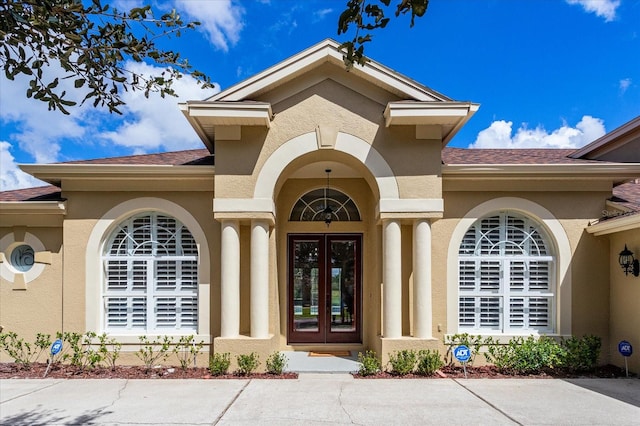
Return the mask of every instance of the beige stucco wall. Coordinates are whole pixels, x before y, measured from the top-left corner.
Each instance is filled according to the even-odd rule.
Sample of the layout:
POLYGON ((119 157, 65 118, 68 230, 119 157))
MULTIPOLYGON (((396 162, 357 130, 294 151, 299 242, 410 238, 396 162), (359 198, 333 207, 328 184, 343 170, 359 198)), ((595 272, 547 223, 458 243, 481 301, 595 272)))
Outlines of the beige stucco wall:
MULTIPOLYGON (((625 243, 638 259, 640 256, 640 229, 634 229, 609 235, 610 252, 609 261, 611 266, 610 273, 611 286, 610 291, 610 340, 607 348, 610 357, 608 361, 615 365, 624 367, 624 360, 618 351, 618 343, 622 340, 627 340, 632 344, 634 353, 628 359, 629 370, 640 375, 640 277, 624 274, 618 262, 619 253, 623 250, 625 243)), ((606 237, 598 237, 606 240, 606 237)))
MULTIPOLYGON (((252 198, 256 181, 265 163, 275 150, 295 137, 316 131, 317 126, 328 126, 343 133, 355 136, 370 144, 385 158, 396 177, 401 198, 441 198, 440 169, 440 141, 415 140, 415 126, 397 126, 390 128, 385 127, 381 112, 386 104, 368 98, 332 80, 328 79, 272 104, 274 116, 269 129, 242 127, 242 141, 216 141, 216 198, 252 198)), ((362 164, 351 157, 343 154, 339 161, 362 170, 362 164)), ((329 149, 324 152, 316 152, 315 162, 334 154, 333 150, 329 149)), ((293 166, 286 169, 292 173, 298 168, 293 166)), ((393 96, 387 94, 386 100, 396 100, 393 96)), ((280 184, 289 176, 283 174, 280 184)), ((268 93, 262 100, 270 100, 268 93)), ((366 179, 372 178, 363 174, 366 179)))
MULTIPOLYGON (((26 283, 26 290, 16 290, 12 282, 0 277, 0 325, 4 328, 3 332, 15 332, 28 342, 34 342, 37 333, 54 334, 63 328, 62 303, 64 296, 62 285, 63 279, 63 271, 62 264, 63 258, 62 229, 58 227, 46 227, 30 226, 23 229, 37 238, 44 246, 44 250, 51 252, 51 265, 45 265, 41 274, 31 282, 26 283)), ((9 227, 0 227, 0 239, 9 234, 13 234, 13 229, 9 227)), ((31 225, 35 225, 39 220, 46 221, 46 218, 34 216, 30 218, 31 225)), ((7 361, 6 354, 2 353, 0 360, 7 361)), ((1 219, 3 224, 11 222, 5 222, 6 216, 1 219)), ((11 253, 5 253, 6 258, 11 253)))

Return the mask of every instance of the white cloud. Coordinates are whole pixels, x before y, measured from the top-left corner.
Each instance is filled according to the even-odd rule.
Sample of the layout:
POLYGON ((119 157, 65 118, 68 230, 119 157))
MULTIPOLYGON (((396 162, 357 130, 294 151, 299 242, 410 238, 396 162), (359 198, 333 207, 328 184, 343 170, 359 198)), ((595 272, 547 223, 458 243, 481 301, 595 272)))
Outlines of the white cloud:
POLYGON ((620 0, 566 0, 568 4, 577 4, 583 7, 584 10, 589 13, 594 13, 598 16, 604 18, 606 22, 613 21, 616 17, 616 11, 620 4, 620 0))
POLYGON ((619 87, 621 94, 624 94, 631 85, 632 83, 632 79, 630 78, 624 78, 626 79, 621 79, 619 82, 619 87))
POLYGON ((316 22, 324 19, 325 17, 333 12, 333 9, 329 8, 325 8, 325 9, 318 10, 313 12, 314 22, 316 22))
POLYGON ((603 120, 589 116, 584 116, 573 128, 566 124, 548 133, 541 125, 530 130, 524 122, 513 135, 512 127, 513 123, 502 120, 495 121, 486 129, 479 132, 475 142, 469 145, 470 148, 579 148, 604 135, 605 131, 603 120))
POLYGON ((229 45, 235 45, 238 41, 240 37, 240 33, 244 26, 243 17, 245 11, 242 7, 229 0, 205 1, 196 1, 176 0, 175 5, 176 9, 186 14, 188 18, 201 23, 199 29, 205 32, 213 46, 226 52, 229 48, 229 45))
POLYGON ((6 141, 0 141, 0 191, 4 191, 29 187, 40 186, 44 185, 44 183, 25 173, 19 169, 11 152, 12 147, 10 143, 6 141))
MULTIPOLYGON (((122 107, 123 116, 118 126, 110 131, 102 132, 99 136, 121 146, 132 148, 137 153, 143 153, 163 147, 168 150, 179 150, 203 147, 201 142, 177 106, 178 102, 197 99, 204 99, 213 95, 218 89, 203 90, 193 77, 185 75, 180 79, 175 81, 173 87, 180 97, 167 96, 163 98, 153 94, 149 99, 144 97, 144 93, 137 91, 124 92, 122 97, 127 106, 122 107)), ((163 69, 140 63, 128 62, 125 67, 141 75, 159 74, 163 69)))

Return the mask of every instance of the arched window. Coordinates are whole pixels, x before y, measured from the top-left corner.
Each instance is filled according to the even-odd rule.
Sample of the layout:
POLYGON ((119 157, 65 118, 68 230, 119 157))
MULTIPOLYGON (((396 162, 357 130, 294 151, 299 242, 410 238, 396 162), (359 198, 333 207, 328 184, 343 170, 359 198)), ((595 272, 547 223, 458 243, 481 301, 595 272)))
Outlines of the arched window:
POLYGON ((303 195, 295 204, 291 212, 289 221, 325 221, 324 211, 327 206, 331 207, 332 217, 332 221, 361 221, 359 210, 353 200, 347 195, 342 192, 332 188, 327 189, 319 189, 313 190, 303 195))
POLYGON ((554 255, 551 244, 538 223, 524 216, 511 212, 504 212, 477 220, 467 231, 460 245, 458 254, 459 288, 459 331, 481 333, 549 333, 554 331, 555 292, 554 255))
POLYGON ((198 307, 198 247, 190 231, 176 219, 160 213, 151 212, 132 216, 118 225, 108 239, 103 252, 104 280, 103 296, 104 300, 104 322, 106 331, 110 332, 139 334, 146 333, 160 333, 183 332, 192 333, 197 331, 198 307))

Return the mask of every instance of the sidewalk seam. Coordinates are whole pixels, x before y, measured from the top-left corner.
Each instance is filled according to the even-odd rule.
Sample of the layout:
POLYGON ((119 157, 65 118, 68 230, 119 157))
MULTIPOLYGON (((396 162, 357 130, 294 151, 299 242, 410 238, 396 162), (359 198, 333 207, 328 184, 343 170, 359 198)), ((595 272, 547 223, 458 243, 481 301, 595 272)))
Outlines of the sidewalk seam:
POLYGON ((245 389, 253 379, 249 379, 244 385, 238 392, 232 400, 227 405, 220 415, 216 418, 212 424, 213 425, 217 425, 231 407, 243 392, 245 389))
POLYGON ((523 423, 521 423, 489 401, 465 386, 456 379, 450 379, 453 381, 486 404, 503 415, 507 418, 512 421, 518 425, 523 426, 523 423))
POLYGON ((10 399, 0 402, 0 405, 4 404, 11 401, 21 398, 25 396, 31 395, 59 384, 60 383, 64 381, 65 380, 60 380, 47 386, 36 389, 30 392, 19 395, 16 396, 10 399))

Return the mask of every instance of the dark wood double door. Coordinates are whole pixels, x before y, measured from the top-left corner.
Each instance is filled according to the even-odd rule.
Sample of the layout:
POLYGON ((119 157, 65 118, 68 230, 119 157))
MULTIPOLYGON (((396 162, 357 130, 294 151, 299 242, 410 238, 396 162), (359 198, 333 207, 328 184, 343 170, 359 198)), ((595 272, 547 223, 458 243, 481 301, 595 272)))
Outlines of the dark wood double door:
POLYGON ((288 288, 288 343, 361 343, 362 292, 362 265, 361 254, 362 236, 358 234, 311 234, 299 235, 289 235, 288 242, 289 269, 288 288))

